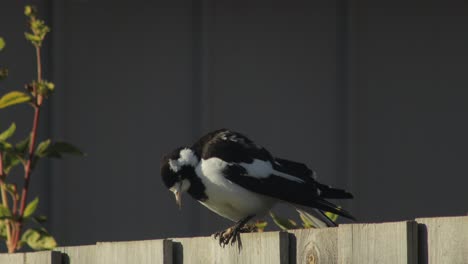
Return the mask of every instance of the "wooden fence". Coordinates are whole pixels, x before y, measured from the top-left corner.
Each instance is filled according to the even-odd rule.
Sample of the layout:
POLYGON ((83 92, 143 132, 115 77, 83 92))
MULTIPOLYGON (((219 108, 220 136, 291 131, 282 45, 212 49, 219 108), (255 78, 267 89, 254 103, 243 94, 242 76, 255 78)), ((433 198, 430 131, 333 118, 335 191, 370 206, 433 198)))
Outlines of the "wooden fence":
POLYGON ((127 263, 131 264, 160 263, 166 264, 179 263, 264 263, 272 264, 301 263, 315 264, 320 263, 352 263, 367 264, 381 263, 398 264, 403 263, 468 264, 468 216, 461 217, 424 218, 408 221, 373 224, 345 224, 336 228, 295 230, 288 232, 270 232, 245 234, 241 236, 243 247, 240 252, 236 246, 228 246, 221 248, 213 237, 178 238, 155 240, 120 242, 100 242, 94 245, 67 247, 60 247, 55 250, 32 253, 0 254, 0 264, 116 264, 127 263))

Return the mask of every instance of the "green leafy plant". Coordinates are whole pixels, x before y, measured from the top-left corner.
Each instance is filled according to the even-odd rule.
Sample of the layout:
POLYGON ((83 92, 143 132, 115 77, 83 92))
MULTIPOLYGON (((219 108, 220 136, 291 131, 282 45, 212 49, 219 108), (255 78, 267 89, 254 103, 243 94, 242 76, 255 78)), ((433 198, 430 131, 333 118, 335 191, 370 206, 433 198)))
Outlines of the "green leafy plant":
MULTIPOLYGON (((315 217, 308 213, 298 209, 299 217, 301 220, 301 225, 297 224, 297 222, 291 219, 284 218, 275 214, 270 211, 270 216, 277 227, 283 230, 287 230, 303 228, 319 228, 324 227, 324 223, 323 223, 315 217)), ((338 215, 329 212, 325 212, 325 215, 334 222, 338 219, 338 215)), ((262 230, 266 227, 267 223, 262 221, 262 230)))
MULTIPOLYGON (((37 137, 41 108, 45 100, 53 94, 55 87, 53 83, 43 79, 41 59, 41 47, 46 36, 50 29, 43 21, 37 18, 36 7, 26 6, 24 13, 27 17, 30 31, 25 33, 25 37, 35 48, 37 71, 37 78, 25 86, 26 91, 11 91, 0 97, 0 109, 21 104, 26 104, 31 106, 33 110, 33 120, 31 129, 25 139, 15 143, 9 141, 16 131, 16 124, 12 123, 9 128, 0 133, 0 189, 1 193, 0 216, 0 238, 4 239, 9 253, 15 252, 25 244, 34 250, 53 249, 56 245, 56 241, 42 225, 46 222, 46 217, 35 214, 39 204, 38 196, 27 204, 29 186, 32 173, 38 161, 43 158, 61 158, 63 154, 84 155, 79 149, 66 142, 54 142, 48 139, 37 144, 37 137), (24 172, 23 183, 20 191, 15 183, 10 183, 10 173, 15 166, 21 166, 24 172), (25 224, 35 226, 25 230, 25 224)), ((8 78, 8 69, 0 67, 0 80, 8 78)), ((0 51, 7 47, 4 39, 0 37, 0 51)))

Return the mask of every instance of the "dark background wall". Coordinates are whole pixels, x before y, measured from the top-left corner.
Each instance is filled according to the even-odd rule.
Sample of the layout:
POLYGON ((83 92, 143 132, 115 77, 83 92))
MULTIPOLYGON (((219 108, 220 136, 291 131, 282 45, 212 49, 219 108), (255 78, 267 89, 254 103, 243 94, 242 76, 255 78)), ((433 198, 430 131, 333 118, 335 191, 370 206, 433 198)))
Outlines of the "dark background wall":
MULTIPOLYGON (((56 82, 57 89, 44 114, 43 134, 73 142, 87 152, 88 157, 43 164, 31 181, 42 198, 41 210, 49 215, 51 231, 61 244, 72 245, 107 240, 127 240, 210 234, 231 224, 185 196, 182 212, 178 210, 171 195, 162 185, 159 173, 159 157, 177 146, 189 144, 204 133, 224 126, 243 132, 279 156, 304 162, 317 171, 322 181, 352 190, 356 197, 352 202, 341 202, 362 221, 391 221, 425 216, 466 215, 468 195, 464 164, 468 157, 467 123, 468 97, 466 70, 468 62, 468 8, 463 1, 351 1, 139 1, 35 0, 53 31, 46 44, 47 78, 56 82)), ((25 23, 22 16, 24 1, 3 1, 0 7, 0 33, 7 41, 7 49, 0 54, 0 64, 10 66, 11 80, 0 84, 7 89, 28 81, 34 74, 34 59, 32 49, 22 38, 25 23)), ((19 118, 26 129, 29 125, 28 111, 18 107, 8 111, 0 111, 0 129, 6 128, 10 121, 19 118)))

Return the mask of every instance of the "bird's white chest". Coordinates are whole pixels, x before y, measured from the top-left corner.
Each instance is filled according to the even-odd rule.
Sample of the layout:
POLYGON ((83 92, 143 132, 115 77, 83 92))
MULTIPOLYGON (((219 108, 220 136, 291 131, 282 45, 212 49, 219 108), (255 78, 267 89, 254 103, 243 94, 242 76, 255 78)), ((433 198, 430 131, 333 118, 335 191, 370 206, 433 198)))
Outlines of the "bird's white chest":
POLYGON ((206 160, 202 160, 196 168, 196 172, 205 186, 205 192, 208 197, 207 201, 201 202, 206 207, 220 215, 233 221, 238 221, 250 215, 255 215, 259 216, 265 214, 274 205, 275 201, 274 199, 252 192, 226 179, 223 175, 223 171, 227 163, 220 159, 216 158, 211 158, 206 160))

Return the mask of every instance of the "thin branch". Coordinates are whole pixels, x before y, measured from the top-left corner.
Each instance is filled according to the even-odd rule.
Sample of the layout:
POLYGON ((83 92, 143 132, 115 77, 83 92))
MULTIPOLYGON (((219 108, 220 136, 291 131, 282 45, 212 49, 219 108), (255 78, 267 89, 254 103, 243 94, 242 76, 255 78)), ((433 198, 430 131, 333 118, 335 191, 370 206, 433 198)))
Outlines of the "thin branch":
MULTIPOLYGON (((21 232, 24 213, 26 206, 27 197, 29 188, 30 178, 32 171, 32 167, 33 163, 36 140, 38 129, 39 120, 40 112, 40 107, 42 103, 43 97, 38 94, 37 85, 33 85, 33 94, 36 100, 33 105, 34 109, 34 115, 31 134, 31 138, 29 147, 28 158, 25 168, 24 181, 21 197, 20 206, 19 208, 18 219, 15 224, 15 229, 13 241, 15 248, 18 246, 19 238, 21 232)), ((36 45, 37 71, 37 80, 39 84, 42 80, 42 75, 41 56, 40 47, 36 45)))
MULTIPOLYGON (((20 221, 22 221, 22 217, 25 209, 30 179, 30 176, 32 172, 32 165, 34 157, 35 146, 38 128, 40 112, 40 106, 42 103, 42 96, 38 95, 37 87, 35 85, 33 88, 33 94, 37 96, 37 100, 34 106, 34 115, 31 135, 31 139, 29 147, 29 156, 25 168, 24 183, 21 198, 20 208, 19 211, 20 221)), ((42 80, 42 76, 41 55, 40 48, 36 45, 37 70, 37 79, 39 84, 42 80)))
POLYGON ((24 183, 22 191, 20 207, 19 211, 20 221, 22 217, 26 206, 26 202, 28 191, 30 180, 30 176, 32 172, 32 165, 34 157, 35 144, 37 135, 38 126, 40 111, 40 107, 35 105, 35 109, 33 122, 33 126, 31 134, 31 138, 29 152, 29 156, 25 169, 24 183))

